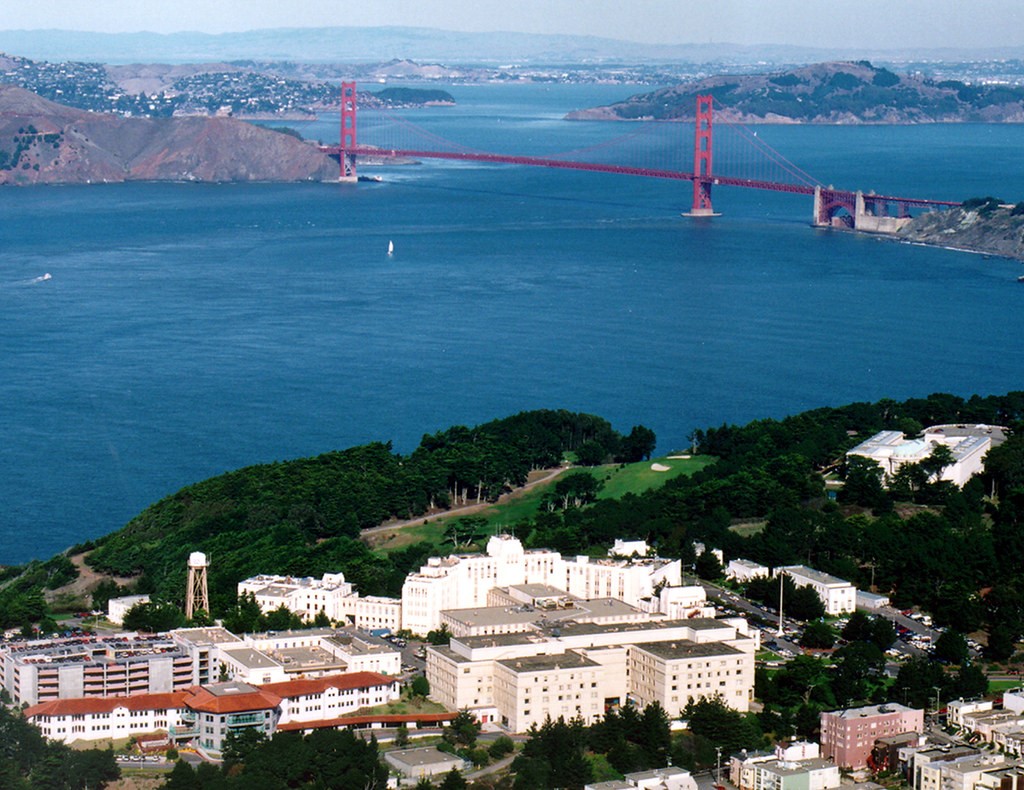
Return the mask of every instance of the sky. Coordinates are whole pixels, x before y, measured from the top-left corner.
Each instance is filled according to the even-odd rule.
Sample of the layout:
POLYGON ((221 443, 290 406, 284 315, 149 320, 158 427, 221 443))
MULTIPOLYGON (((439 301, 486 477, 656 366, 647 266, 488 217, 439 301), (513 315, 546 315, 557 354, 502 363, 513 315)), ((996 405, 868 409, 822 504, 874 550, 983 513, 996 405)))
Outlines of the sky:
POLYGON ((779 44, 845 48, 972 47, 1024 46, 1024 0, 858 0, 849 3, 830 0, 468 0, 200 0, 48 0, 41 3, 5 3, 0 29, 61 29, 106 32, 169 32, 192 31, 219 33, 273 27, 386 26, 430 27, 458 31, 503 31, 592 35, 648 43, 675 44, 698 43, 779 44))

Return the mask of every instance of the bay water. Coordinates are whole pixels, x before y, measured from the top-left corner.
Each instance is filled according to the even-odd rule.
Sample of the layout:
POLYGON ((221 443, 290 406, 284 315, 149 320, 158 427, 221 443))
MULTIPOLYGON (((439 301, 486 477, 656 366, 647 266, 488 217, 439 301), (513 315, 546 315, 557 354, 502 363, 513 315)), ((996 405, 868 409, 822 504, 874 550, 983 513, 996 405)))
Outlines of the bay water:
MULTIPOLYGON (((424 433, 537 408, 563 408, 602 414, 624 433, 640 422, 656 430, 659 452, 685 448, 692 429, 859 400, 921 396, 938 391, 990 394, 1024 387, 1024 291, 1017 262, 809 228, 808 198, 723 188, 713 195, 721 217, 699 223, 679 216, 689 203, 689 184, 559 170, 430 162, 379 169, 381 184, 130 184, 0 190, 0 565, 47 557, 71 544, 115 530, 148 504, 192 482, 244 465, 304 456, 381 439, 408 453, 424 433)), ((893 127, 760 127, 758 134, 806 170, 839 187, 954 200, 981 194, 1024 200, 1024 126, 949 125, 893 127)), ((456 86, 457 107, 424 109, 412 118, 435 132, 481 149, 539 154, 591 145, 623 126, 562 122, 565 111, 623 98, 630 89, 607 86, 456 86)), ((310 138, 337 139, 336 126, 326 121, 301 128, 310 138)))

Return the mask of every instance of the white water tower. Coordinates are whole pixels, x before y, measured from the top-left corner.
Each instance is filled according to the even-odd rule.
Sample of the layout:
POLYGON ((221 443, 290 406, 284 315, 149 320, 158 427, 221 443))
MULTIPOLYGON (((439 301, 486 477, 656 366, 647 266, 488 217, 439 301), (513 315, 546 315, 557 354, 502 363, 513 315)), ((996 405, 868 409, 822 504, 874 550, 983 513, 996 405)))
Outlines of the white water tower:
POLYGON ((208 583, 207 579, 208 561, 206 555, 201 552, 192 552, 189 557, 188 564, 188 574, 185 613, 187 618, 192 620, 194 612, 201 610, 209 612, 208 583))

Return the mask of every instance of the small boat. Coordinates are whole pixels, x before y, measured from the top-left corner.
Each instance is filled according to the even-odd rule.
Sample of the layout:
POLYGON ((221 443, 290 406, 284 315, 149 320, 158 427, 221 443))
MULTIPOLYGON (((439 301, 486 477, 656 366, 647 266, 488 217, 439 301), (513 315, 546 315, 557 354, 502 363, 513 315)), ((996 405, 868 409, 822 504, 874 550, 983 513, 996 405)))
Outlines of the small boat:
POLYGON ((394 244, 392 240, 389 240, 388 244, 387 255, 391 257, 394 253, 394 244))

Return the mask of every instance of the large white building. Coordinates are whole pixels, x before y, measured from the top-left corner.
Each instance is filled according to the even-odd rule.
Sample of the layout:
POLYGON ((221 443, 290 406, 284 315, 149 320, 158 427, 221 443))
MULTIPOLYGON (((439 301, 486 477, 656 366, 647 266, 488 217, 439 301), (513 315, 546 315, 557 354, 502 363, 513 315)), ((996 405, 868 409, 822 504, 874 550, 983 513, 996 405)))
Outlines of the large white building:
POLYGON ((420 570, 407 576, 402 593, 402 627, 414 633, 425 634, 440 627, 442 610, 486 606, 490 589, 530 584, 550 585, 580 599, 613 598, 638 607, 642 599, 650 597, 658 585, 678 586, 682 583, 680 561, 657 558, 613 558, 593 559, 584 555, 565 560, 560 553, 548 550, 525 550, 518 539, 502 535, 490 537, 485 554, 432 557, 420 570))
POLYGON ((590 724, 603 716, 607 707, 632 701, 642 706, 657 700, 670 716, 677 716, 691 699, 720 695, 728 706, 746 712, 752 697, 757 636, 741 618, 721 620, 698 618, 612 625, 567 622, 525 633, 453 638, 448 646, 435 646, 427 649, 427 672, 432 698, 453 710, 468 709, 484 723, 493 722, 520 733, 549 716, 580 717, 590 724))
POLYGON ((775 570, 776 575, 783 573, 788 574, 797 587, 812 587, 824 606, 826 614, 833 616, 855 611, 857 599, 857 590, 851 583, 834 576, 801 565, 780 567, 775 570))
POLYGON ((974 475, 982 470, 984 458, 989 449, 1005 441, 1005 429, 998 426, 960 424, 956 425, 940 425, 927 428, 920 437, 909 439, 901 431, 882 431, 848 451, 847 456, 861 456, 875 461, 882 469, 887 480, 897 473, 901 466, 910 463, 918 463, 930 456, 937 445, 949 447, 955 462, 941 471, 940 478, 961 487, 974 475))
POLYGON ((636 608, 653 595, 657 586, 678 587, 681 583, 681 562, 649 556, 650 550, 643 541, 617 542, 610 557, 596 559, 585 556, 564 559, 560 553, 544 549, 527 551, 516 538, 503 535, 490 537, 485 553, 430 558, 426 564, 406 577, 401 599, 359 595, 341 573, 324 574, 323 578, 259 575, 238 583, 237 594, 252 594, 264 613, 283 607, 310 621, 322 613, 333 622, 346 622, 364 629, 406 630, 423 636, 442 625, 441 611, 488 606, 488 595, 492 589, 538 584, 552 586, 579 600, 616 599, 636 608), (614 552, 627 552, 629 556, 619 556, 614 552))

